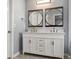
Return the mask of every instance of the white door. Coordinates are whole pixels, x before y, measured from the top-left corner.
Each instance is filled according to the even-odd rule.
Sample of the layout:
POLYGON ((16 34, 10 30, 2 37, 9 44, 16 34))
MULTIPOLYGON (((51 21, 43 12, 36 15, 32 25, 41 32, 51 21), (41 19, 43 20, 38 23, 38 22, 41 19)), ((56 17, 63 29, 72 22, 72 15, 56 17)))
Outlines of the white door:
POLYGON ((7 58, 11 57, 11 51, 12 53, 11 48, 12 48, 11 45, 11 29, 12 25, 11 27, 12 22, 11 15, 11 7, 10 9, 11 5, 11 0, 8 0, 8 8, 7 9, 8 17, 7 24, 8 22, 7 27, 8 27, 7 32, 7 58))

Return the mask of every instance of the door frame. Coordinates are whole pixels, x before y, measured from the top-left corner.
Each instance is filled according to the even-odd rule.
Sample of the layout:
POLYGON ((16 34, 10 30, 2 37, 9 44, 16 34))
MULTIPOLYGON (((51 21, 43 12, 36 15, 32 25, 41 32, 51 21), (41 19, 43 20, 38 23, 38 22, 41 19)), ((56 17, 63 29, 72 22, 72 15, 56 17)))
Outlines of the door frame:
POLYGON ((12 3, 11 2, 12 6, 12 37, 11 35, 12 38, 11 43, 12 41, 12 54, 11 58, 15 57, 14 56, 14 0, 11 1, 12 3))
POLYGON ((11 0, 7 0, 7 14, 8 16, 7 16, 8 18, 7 18, 8 19, 7 22, 8 24, 7 24, 7 41, 10 44, 10 47, 8 47, 8 45, 7 45, 7 48, 9 48, 10 50, 9 53, 8 53, 8 50, 7 50, 7 54, 9 54, 9 56, 7 55, 7 58, 11 58, 12 55, 12 43, 11 43, 12 38, 11 38, 12 32, 11 32, 11 28, 12 26, 9 27, 9 25, 11 25, 10 22, 13 22, 9 20, 12 20, 10 16, 11 15, 11 8, 10 7, 11 7, 11 3, 10 2, 11 2, 11 0), (11 47, 11 48, 10 48, 11 47), (10 55, 11 54, 11 55, 10 55))
MULTIPOLYGON (((11 54, 10 58, 13 58, 14 54, 13 53, 14 49, 13 51, 14 45, 13 47, 14 39, 14 25, 13 27, 14 23, 14 5, 13 4, 14 0, 7 0, 7 10, 8 8, 7 12, 8 10, 7 15, 8 13, 8 21, 11 19, 11 24, 12 22, 11 27, 11 47, 10 54, 11 54), (9 19, 10 16, 11 15, 11 18, 10 17, 9 19)), ((7 34, 8 37, 8 32, 7 34)), ((8 29, 6 30, 8 31, 8 29)))

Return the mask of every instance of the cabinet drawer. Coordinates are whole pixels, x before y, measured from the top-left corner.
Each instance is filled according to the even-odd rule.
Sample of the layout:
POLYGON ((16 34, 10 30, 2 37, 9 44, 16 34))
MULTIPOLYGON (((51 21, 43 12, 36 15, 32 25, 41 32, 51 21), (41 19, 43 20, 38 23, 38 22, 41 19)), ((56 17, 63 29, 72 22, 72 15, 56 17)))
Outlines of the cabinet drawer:
POLYGON ((43 54, 44 56, 45 52, 45 40, 43 39, 38 39, 37 43, 38 47, 37 45, 38 52, 39 54, 43 54))

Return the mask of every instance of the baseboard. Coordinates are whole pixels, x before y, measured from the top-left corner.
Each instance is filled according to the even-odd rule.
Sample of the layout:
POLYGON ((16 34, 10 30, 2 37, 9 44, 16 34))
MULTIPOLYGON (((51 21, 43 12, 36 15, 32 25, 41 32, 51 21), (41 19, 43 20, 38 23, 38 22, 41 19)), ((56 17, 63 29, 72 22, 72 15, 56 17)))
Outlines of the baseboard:
POLYGON ((71 59, 71 56, 65 53, 64 55, 71 59))
POLYGON ((11 57, 6 58, 9 59, 11 59, 11 57))
POLYGON ((20 52, 16 52, 18 53, 14 54, 12 58, 16 57, 16 56, 20 55, 20 52))

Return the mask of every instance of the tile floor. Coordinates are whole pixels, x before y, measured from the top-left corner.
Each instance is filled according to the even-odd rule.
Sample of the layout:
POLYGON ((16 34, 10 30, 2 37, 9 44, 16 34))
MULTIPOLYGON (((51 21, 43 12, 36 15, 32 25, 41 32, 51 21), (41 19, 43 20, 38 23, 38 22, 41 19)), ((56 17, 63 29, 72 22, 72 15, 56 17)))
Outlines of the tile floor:
MULTIPOLYGON (((23 55, 20 55, 16 57, 12 58, 15 59, 61 59, 59 58, 51 58, 40 56, 32 55, 27 54, 23 55)), ((63 59, 70 59, 65 56, 65 58, 63 59)))

